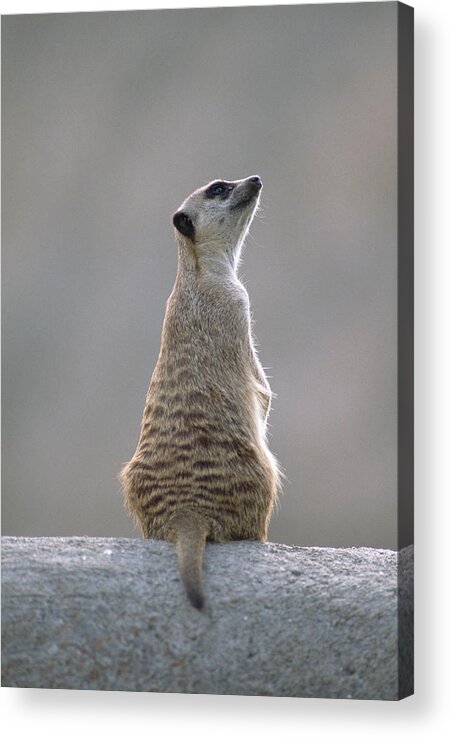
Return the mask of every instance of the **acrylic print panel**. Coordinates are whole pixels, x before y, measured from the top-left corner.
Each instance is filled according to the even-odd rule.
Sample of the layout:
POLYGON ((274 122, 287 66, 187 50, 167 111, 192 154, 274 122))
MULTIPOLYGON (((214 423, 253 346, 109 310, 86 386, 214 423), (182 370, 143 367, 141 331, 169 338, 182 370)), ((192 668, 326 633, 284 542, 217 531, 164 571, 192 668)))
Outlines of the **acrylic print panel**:
MULTIPOLYGON (((413 511, 412 330, 413 311, 412 146, 413 10, 400 2, 365 3, 6 16, 2 18, 3 118, 3 686, 396 700, 412 693, 412 515, 413 511), (263 442, 254 404, 243 448, 234 419, 227 426, 230 453, 218 482, 210 479, 207 536, 214 539, 227 505, 235 522, 222 542, 208 542, 203 556, 204 609, 192 607, 183 589, 172 541, 142 538, 125 511, 117 473, 135 452, 147 386, 159 355, 162 323, 179 264, 175 236, 200 264, 191 284, 206 280, 199 203, 230 217, 230 204, 261 177, 260 207, 250 227, 237 274, 249 295, 258 354, 274 393, 266 440, 284 472, 283 491, 269 523, 269 543, 240 539, 260 537, 240 523, 251 514, 242 469, 253 469, 263 442), (227 189, 200 200, 177 231, 171 219, 188 194, 216 179, 227 189)), ((173 361, 204 392, 202 412, 214 413, 206 437, 184 450, 183 474, 201 485, 200 468, 224 458, 210 451, 215 432, 224 427, 226 400, 241 417, 247 368, 240 367, 232 340, 239 322, 218 320, 225 348, 222 363, 216 362, 215 407, 206 359, 189 375, 198 347, 215 340, 208 313, 200 311, 188 334, 188 350, 173 361)), ((175 474, 174 437, 169 433, 166 471, 178 489, 161 496, 161 505, 181 493, 181 473, 175 474)), ((220 296, 231 274, 211 276, 220 296)), ((179 409, 182 425, 195 410, 187 400, 179 409)), ((164 417, 175 410, 169 394, 160 409, 164 417)), ((252 478, 257 501, 265 484, 252 478)), ((222 316, 219 296, 210 314, 222 316)))

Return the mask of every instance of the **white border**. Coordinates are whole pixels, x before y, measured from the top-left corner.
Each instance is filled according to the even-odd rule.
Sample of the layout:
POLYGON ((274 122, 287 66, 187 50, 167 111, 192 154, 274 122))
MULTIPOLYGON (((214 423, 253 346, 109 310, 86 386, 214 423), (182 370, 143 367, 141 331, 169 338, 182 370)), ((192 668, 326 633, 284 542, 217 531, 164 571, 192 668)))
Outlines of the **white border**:
MULTIPOLYGON (((400 703, 299 699, 229 697, 1 689, 0 698, 1 725, 18 735, 52 738, 64 734, 66 738, 100 735, 110 738, 152 734, 195 736, 263 736, 305 735, 309 738, 325 737, 412 738, 428 735, 445 735, 451 726, 449 715, 450 608, 444 598, 450 581, 447 556, 450 519, 450 387, 451 383, 450 338, 450 265, 449 208, 450 137, 451 123, 449 93, 451 40, 450 36, 450 0, 415 0, 416 39, 415 43, 416 89, 416 500, 416 695, 400 703)), ((75 2, 0 0, 1 14, 103 10, 125 10, 156 7, 202 7, 243 4, 227 0, 220 2, 160 2, 81 0, 75 2)), ((245 5, 282 4, 248 0, 245 5)))

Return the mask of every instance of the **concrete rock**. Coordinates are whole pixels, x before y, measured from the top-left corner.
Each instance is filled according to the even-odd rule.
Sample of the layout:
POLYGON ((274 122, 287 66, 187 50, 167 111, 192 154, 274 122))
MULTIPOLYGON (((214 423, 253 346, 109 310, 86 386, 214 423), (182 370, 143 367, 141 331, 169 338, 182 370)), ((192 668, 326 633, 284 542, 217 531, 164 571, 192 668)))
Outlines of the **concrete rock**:
POLYGON ((2 686, 17 687, 199 693, 396 700, 413 692, 413 547, 398 552, 365 548, 349 549, 301 548, 272 543, 240 542, 207 545, 204 564, 205 610, 200 613, 189 604, 180 583, 175 552, 170 544, 156 540, 80 538, 3 538, 2 549, 2 686))

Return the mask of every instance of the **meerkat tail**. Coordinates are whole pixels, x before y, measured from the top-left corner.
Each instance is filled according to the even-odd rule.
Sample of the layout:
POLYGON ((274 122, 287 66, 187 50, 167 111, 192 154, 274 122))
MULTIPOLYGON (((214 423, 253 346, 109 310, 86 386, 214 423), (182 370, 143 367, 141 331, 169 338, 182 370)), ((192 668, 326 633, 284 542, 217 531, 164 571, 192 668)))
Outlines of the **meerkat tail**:
POLYGON ((194 607, 200 610, 204 607, 204 599, 202 583, 202 572, 203 556, 206 540, 209 530, 208 524, 199 514, 188 512, 179 512, 171 521, 171 527, 176 533, 176 549, 179 565, 180 575, 188 597, 194 607))

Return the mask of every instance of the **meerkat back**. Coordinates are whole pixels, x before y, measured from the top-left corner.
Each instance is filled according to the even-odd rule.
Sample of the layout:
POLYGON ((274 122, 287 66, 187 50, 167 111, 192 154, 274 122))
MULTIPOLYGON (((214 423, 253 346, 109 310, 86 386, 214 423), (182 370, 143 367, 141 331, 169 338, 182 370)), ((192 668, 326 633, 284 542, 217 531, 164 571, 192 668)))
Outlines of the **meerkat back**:
POLYGON ((182 204, 173 217, 178 249, 178 266, 175 284, 167 303, 159 355, 148 390, 136 452, 121 473, 125 503, 144 536, 168 540, 175 544, 183 583, 191 603, 199 609, 203 608, 202 561, 206 541, 227 541, 243 539, 266 540, 269 520, 277 494, 279 479, 277 463, 268 447, 265 434, 272 393, 253 344, 248 294, 236 275, 241 250, 259 201, 262 184, 258 176, 235 181, 217 180, 193 192, 182 204))

